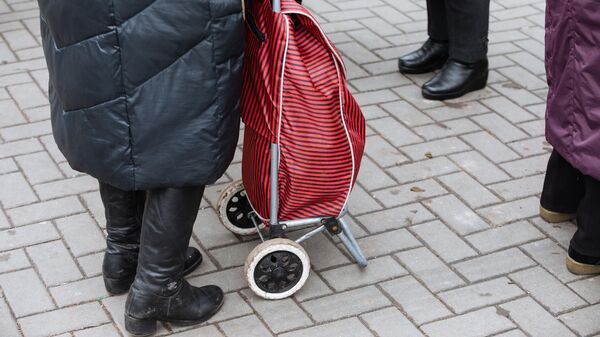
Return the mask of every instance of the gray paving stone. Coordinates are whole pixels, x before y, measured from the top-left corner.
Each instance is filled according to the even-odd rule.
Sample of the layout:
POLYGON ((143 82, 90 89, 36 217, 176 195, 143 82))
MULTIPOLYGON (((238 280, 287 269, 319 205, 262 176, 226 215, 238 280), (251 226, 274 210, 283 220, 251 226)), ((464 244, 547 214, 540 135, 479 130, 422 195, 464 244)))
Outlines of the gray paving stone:
POLYGON ((451 137, 444 139, 431 141, 414 145, 402 147, 401 150, 414 160, 418 160, 426 158, 426 153, 431 153, 434 157, 446 155, 454 153, 466 151, 472 149, 466 143, 455 137, 451 137))
POLYGON ((600 332, 600 321, 597 319, 600 312, 600 305, 595 305, 575 311, 562 315, 560 318, 562 322, 578 333, 584 336, 595 334, 600 332))
POLYGON ((303 244, 311 260, 312 266, 317 270, 324 269, 348 263, 351 261, 342 253, 342 251, 335 246, 335 244, 324 235, 318 235, 303 243, 303 244))
POLYGON ((378 191, 373 194, 375 198, 387 207, 393 207, 402 205, 412 203, 447 193, 447 191, 438 183, 435 180, 429 179, 422 181, 403 185, 378 191))
POLYGON ((534 298, 555 315, 564 312, 583 306, 587 303, 584 301, 566 286, 549 273, 540 267, 529 269, 510 275, 511 279, 524 289, 534 298))
POLYGON ((500 164, 500 167, 507 172, 513 177, 518 178, 524 177, 532 175, 544 173, 546 169, 548 162, 549 154, 544 154, 542 155, 536 156, 523 159, 500 164))
POLYGON ((475 148, 490 160, 495 163, 499 163, 516 159, 519 159, 519 155, 514 152, 508 147, 498 140, 486 132, 480 132, 463 136, 461 138, 475 148))
POLYGON ((224 336, 216 327, 211 325, 212 326, 208 326, 195 329, 189 330, 182 332, 173 334, 172 336, 175 337, 195 337, 199 336, 206 337, 222 337, 224 336))
POLYGON ((348 206, 352 215, 358 215, 379 210, 382 208, 373 197, 360 186, 356 185, 353 190, 350 198, 348 202, 348 206))
POLYGON ((475 256, 477 253, 456 234, 449 229, 444 224, 439 221, 435 221, 420 225, 414 226, 410 229, 417 234, 421 240, 425 241, 428 247, 432 249, 440 258, 449 263, 475 256))
POLYGON ((370 286, 336 294, 308 301, 302 303, 302 307, 307 311, 316 322, 321 323, 357 315, 363 313, 388 306, 392 303, 374 286, 370 286))
POLYGON ((74 333, 74 337, 118 337, 120 336, 116 328, 111 324, 102 325, 78 331, 74 333))
POLYGON ((342 291, 358 287, 377 283, 399 277, 407 274, 407 271, 401 266, 390 256, 383 257, 370 260, 368 268, 364 269, 354 264, 321 272, 322 277, 337 291, 342 291))
POLYGON ((280 335, 280 337, 303 337, 307 336, 316 337, 373 337, 373 334, 356 318, 351 318, 342 320, 309 328, 288 333, 280 335))
POLYGON ((483 184, 488 184, 509 179, 509 175, 507 174, 490 161, 477 152, 472 151, 451 155, 450 158, 466 171, 475 177, 480 182, 483 184))
POLYGON ((37 313, 55 308, 55 306, 46 291, 45 285, 41 281, 35 272, 31 269, 24 270, 0 275, 0 287, 2 288, 8 302, 16 316, 20 317, 37 313))
POLYGON ((455 264, 454 268, 471 282, 475 282, 509 273, 535 265, 534 261, 524 254, 519 249, 514 248, 490 254, 478 257, 462 262, 455 264))
POLYGON ((47 153, 42 152, 41 152, 20 156, 15 158, 19 165, 23 170, 28 180, 32 184, 37 184, 57 179, 63 178, 63 176, 47 153))
POLYGON ((368 124, 370 126, 380 134, 384 138, 388 141, 394 146, 399 147, 407 145, 416 143, 422 141, 422 139, 411 131, 411 130, 394 119, 390 117, 369 121, 368 124))
POLYGON ((493 228, 488 230, 467 236, 466 240, 477 249, 481 252, 488 253, 529 242, 538 239, 544 238, 544 235, 532 225, 528 222, 524 221, 493 228))
POLYGON ((198 217, 194 226, 194 233, 205 248, 210 249, 216 247, 239 242, 239 240, 228 230, 222 225, 215 211, 209 208, 205 208, 199 211, 198 217))
POLYGON ((361 171, 358 178, 359 183, 368 191, 384 188, 396 185, 396 181, 380 168, 372 161, 368 157, 364 157, 362 161, 361 166, 361 171))
POLYGON ((466 283, 438 258, 426 248, 425 247, 416 249, 395 254, 401 262, 434 293, 463 285, 466 283))
POLYGON ((488 308, 458 316, 422 326, 422 330, 430 337, 485 337, 514 328, 515 326, 510 320, 496 313, 495 308, 488 308))
POLYGON ((91 277, 99 275, 102 273, 102 267, 104 252, 93 254, 78 258, 77 260, 82 269, 87 277, 91 277))
POLYGON ((527 337, 522 331, 518 330, 512 330, 512 331, 500 334, 495 336, 496 337, 527 337))
POLYGON ((197 286, 202 286, 214 284, 217 284, 226 292, 236 291, 247 287, 246 281, 243 277, 243 267, 234 268, 220 271, 213 273, 207 274, 197 277, 189 278, 188 280, 192 285, 197 286))
MULTIPOLYGON (((434 121, 424 113, 422 112, 405 101, 396 101, 398 102, 393 102, 381 104, 382 108, 389 112, 391 115, 409 127, 413 127, 433 123, 434 121)), ((397 66, 397 62, 393 62, 394 71, 397 66)))
POLYGON ((35 190, 42 200, 46 200, 71 195, 80 194, 98 189, 98 181, 88 176, 79 177, 41 184, 34 186, 35 190))
POLYGON ((0 201, 5 208, 11 208, 36 202, 38 199, 20 171, 19 172, 0 175, 0 186, 4 187, 0 191, 0 201))
POLYGON ((583 280, 577 281, 567 285, 573 290, 580 296, 588 302, 594 304, 600 302, 600 276, 589 278, 583 280))
POLYGON ((220 325, 226 336, 231 337, 243 336, 254 337, 262 337, 273 336, 256 316, 252 315, 236 319, 222 323, 220 325))
POLYGON ((362 315, 361 318, 364 320, 371 330, 375 331, 380 337, 422 337, 423 335, 397 308, 387 308, 380 310, 374 312, 362 315))
POLYGON ((401 229, 370 236, 365 238, 359 239, 358 242, 363 251, 364 254, 369 258, 377 257, 389 254, 403 250, 421 246, 421 243, 409 232, 405 229, 401 229))
POLYGON ((234 267, 243 266, 247 257, 250 253, 261 241, 251 241, 247 242, 212 250, 210 253, 216 260, 222 268, 229 268, 234 267))
POLYGON ((446 307, 412 276, 402 278, 382 283, 381 288, 392 297, 395 301, 409 317, 419 325, 442 318, 450 316, 451 312, 446 307))
POLYGON ((82 275, 74 261, 62 241, 53 241, 51 242, 29 247, 26 250, 47 286, 52 286, 80 279, 82 275))
POLYGON ((471 310, 489 306, 515 298, 525 294, 519 287, 515 285, 507 278, 502 277, 500 278, 467 286, 457 289, 444 292, 439 294, 440 298, 457 313, 461 314, 471 310))
POLYGON ((453 229, 461 235, 464 235, 489 228, 489 225, 483 221, 480 217, 457 198, 454 196, 450 195, 433 199, 425 203, 426 206, 431 209, 431 211, 439 216, 449 227, 453 229))
POLYGON ((55 222, 72 254, 77 257, 95 252, 102 251, 106 246, 103 234, 91 217, 87 214, 79 214, 76 215, 56 220, 55 222))
POLYGON ((279 334, 279 333, 296 329, 312 326, 313 324, 311 320, 292 299, 287 299, 276 301, 269 301, 258 298, 256 295, 249 290, 243 292, 244 295, 248 300, 250 304, 267 325, 274 333, 279 334))
POLYGON ((581 279, 583 277, 572 274, 567 270, 565 262, 566 255, 566 251, 550 240, 546 239, 528 244, 521 247, 542 266, 560 280, 565 283, 581 279))
POLYGON ((508 201, 540 194, 542 190, 545 175, 542 174, 509 181, 490 186, 490 188, 504 199, 508 201))
POLYGON ((502 201, 492 193, 488 189, 464 172, 458 172, 458 173, 447 175, 439 178, 441 182, 445 185, 464 201, 470 207, 474 209, 480 208, 480 207, 496 203, 502 201))
POLYGON ((96 277, 94 278, 90 278, 49 288, 49 291, 59 307, 65 307, 71 305, 98 300, 108 296, 108 294, 105 289, 103 279, 102 277, 96 277))
POLYGON ((7 214, 15 225, 19 226, 36 222, 44 221, 79 213, 85 211, 80 201, 74 196, 41 202, 8 210, 7 214))
POLYGON ((536 337, 565 337, 576 336, 549 313, 546 311, 538 304, 530 298, 524 298, 504 304, 500 306, 508 315, 512 320, 518 324, 520 328, 531 336, 536 337))
POLYGON ((208 320, 208 323, 212 324, 216 322, 226 321, 230 319, 252 314, 253 310, 244 300, 238 293, 229 293, 225 294, 223 307, 221 309, 215 316, 208 320))
POLYGON ((427 179, 438 176, 457 171, 458 169, 455 164, 445 157, 441 157, 420 161, 410 164, 406 164, 388 169, 388 172, 394 176, 398 182, 403 184, 427 179))
POLYGON ((404 155, 388 142, 378 135, 367 137, 366 146, 366 152, 369 157, 379 165, 383 167, 388 167, 398 165, 404 163, 409 160, 404 155))
POLYGON ((301 302, 333 293, 333 292, 317 274, 311 274, 303 288, 298 291, 294 296, 297 300, 301 302))
POLYGON ((85 328, 95 326, 109 321, 109 319, 98 303, 89 303, 81 305, 53 311, 23 318, 19 319, 19 323, 25 336, 28 337, 42 337, 85 328), (71 319, 76 316, 78 319, 71 319))
POLYGON ((539 214, 539 200, 536 196, 492 206, 478 210, 478 213, 484 217, 490 222, 495 225, 501 225, 535 216, 539 214))
POLYGON ((26 226, 0 231, 0 252, 1 252, 39 243, 54 240, 60 238, 58 233, 52 224, 48 222, 26 226))
POLYGON ((378 233, 405 227, 435 219, 434 215, 430 213, 427 209, 420 204, 413 204, 385 210, 357 217, 358 221, 365 225, 367 229, 371 233, 378 233))
POLYGON ((8 306, 1 297, 0 299, 0 330, 3 334, 3 336, 10 337, 21 337, 16 321, 12 315, 8 306))
POLYGON ((26 268, 30 266, 30 263, 23 249, 18 249, 16 250, 8 251, 0 254, 0 273, 8 272, 26 268))

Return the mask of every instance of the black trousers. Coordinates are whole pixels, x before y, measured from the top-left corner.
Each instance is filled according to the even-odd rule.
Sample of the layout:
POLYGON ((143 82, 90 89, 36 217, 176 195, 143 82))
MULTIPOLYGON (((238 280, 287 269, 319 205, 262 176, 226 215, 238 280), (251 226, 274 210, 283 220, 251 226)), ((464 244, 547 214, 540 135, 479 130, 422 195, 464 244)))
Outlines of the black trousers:
POLYGON ((489 22, 489 15, 490 0, 427 0, 428 18, 428 32, 431 39, 441 42, 449 41, 450 49, 450 58, 465 63, 473 63, 482 60, 487 57, 487 53, 489 22))
POLYGON ((593 257, 600 257, 600 181, 589 176, 585 176, 564 159, 558 152, 554 151, 549 160, 541 201, 541 205, 548 210, 561 213, 577 213, 577 230, 571 242, 571 247, 581 254, 593 257))

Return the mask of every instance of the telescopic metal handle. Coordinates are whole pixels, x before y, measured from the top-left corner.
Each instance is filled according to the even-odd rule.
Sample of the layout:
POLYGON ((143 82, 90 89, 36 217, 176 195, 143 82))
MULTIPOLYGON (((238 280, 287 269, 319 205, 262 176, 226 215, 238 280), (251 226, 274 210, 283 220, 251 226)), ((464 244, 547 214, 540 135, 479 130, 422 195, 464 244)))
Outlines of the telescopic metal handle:
POLYGON ((273 0, 273 5, 272 5, 274 13, 275 12, 281 12, 281 0, 273 0))

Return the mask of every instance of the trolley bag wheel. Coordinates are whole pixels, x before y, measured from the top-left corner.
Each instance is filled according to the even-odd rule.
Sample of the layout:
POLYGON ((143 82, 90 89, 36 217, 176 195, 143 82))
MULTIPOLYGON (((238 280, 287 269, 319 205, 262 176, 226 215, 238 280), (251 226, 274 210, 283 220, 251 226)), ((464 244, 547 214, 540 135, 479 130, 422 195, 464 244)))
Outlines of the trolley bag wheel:
POLYGON ((273 239, 264 242, 256 247, 248 256, 245 263, 244 275, 252 291, 260 297, 270 300, 276 300, 290 297, 303 287, 308 278, 310 270, 310 262, 309 257, 304 248, 297 243, 288 239, 273 239))
MULTIPOLYGON (((253 209, 248 200, 242 181, 240 180, 230 184, 223 190, 218 203, 219 216, 222 223, 226 228, 235 234, 246 236, 257 234, 257 230, 253 222, 250 217, 253 209)), ((264 229, 264 224, 260 223, 260 228, 264 229)))

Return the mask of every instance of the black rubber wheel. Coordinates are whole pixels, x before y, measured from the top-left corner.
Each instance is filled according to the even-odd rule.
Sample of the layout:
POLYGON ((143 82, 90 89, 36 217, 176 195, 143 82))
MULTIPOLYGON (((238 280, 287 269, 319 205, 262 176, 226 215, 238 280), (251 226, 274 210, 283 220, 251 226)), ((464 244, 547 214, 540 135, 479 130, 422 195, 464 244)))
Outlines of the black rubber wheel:
POLYGON ((286 292, 291 289, 300 282, 303 271, 303 267, 301 259, 290 251, 277 251, 267 255, 261 259, 254 271, 254 279, 258 287, 265 292, 273 294, 286 292))

